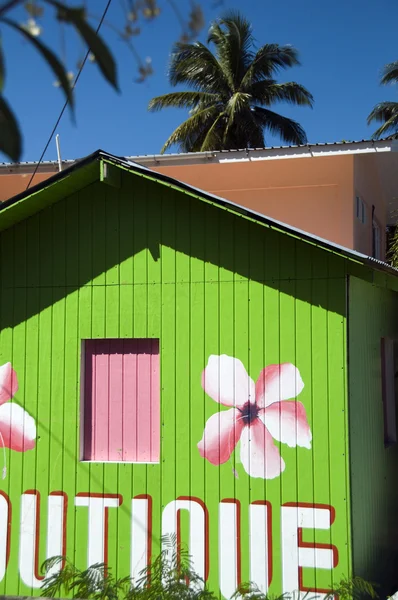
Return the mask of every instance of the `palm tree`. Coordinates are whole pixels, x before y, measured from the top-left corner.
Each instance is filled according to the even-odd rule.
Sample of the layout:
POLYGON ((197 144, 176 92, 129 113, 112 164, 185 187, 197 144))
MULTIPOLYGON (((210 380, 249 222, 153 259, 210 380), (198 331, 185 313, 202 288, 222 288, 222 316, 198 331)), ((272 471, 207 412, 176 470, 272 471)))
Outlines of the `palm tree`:
POLYGON ((160 152, 164 153, 173 143, 186 152, 257 147, 265 147, 264 129, 279 137, 285 142, 295 144, 307 143, 306 135, 300 124, 269 109, 274 102, 284 102, 297 105, 313 106, 313 98, 307 89, 296 82, 279 83, 274 79, 279 71, 299 64, 297 50, 291 46, 281 46, 277 44, 267 44, 255 51, 251 24, 238 13, 231 12, 218 21, 211 24, 208 35, 208 44, 212 43, 215 47, 215 54, 203 43, 177 43, 172 52, 169 73, 170 85, 186 84, 191 91, 175 92, 153 98, 147 107, 153 112, 170 106, 190 109, 189 117, 168 138, 160 152))
MULTIPOLYGON (((398 139, 398 102, 386 101, 380 103, 375 106, 367 118, 368 125, 374 121, 383 124, 374 132, 373 137, 378 138, 388 135, 394 139, 398 139)), ((398 61, 385 65, 382 72, 381 84, 386 85, 393 83, 398 84, 398 61)))

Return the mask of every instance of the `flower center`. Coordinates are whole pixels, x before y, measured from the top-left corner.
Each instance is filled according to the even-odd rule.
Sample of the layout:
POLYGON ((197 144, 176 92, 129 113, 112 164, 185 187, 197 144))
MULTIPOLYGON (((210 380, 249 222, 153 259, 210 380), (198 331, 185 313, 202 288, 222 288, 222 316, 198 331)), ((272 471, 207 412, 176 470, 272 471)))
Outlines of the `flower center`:
POLYGON ((248 401, 244 404, 242 408, 238 409, 241 414, 241 417, 245 425, 250 425, 258 416, 259 410, 256 404, 248 401))

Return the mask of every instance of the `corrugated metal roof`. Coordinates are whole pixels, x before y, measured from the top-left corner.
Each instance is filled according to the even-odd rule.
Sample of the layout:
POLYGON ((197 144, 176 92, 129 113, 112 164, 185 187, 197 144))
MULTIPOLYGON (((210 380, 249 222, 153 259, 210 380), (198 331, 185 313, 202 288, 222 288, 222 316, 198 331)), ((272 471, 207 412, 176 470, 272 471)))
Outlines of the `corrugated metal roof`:
MULTIPOLYGON (((361 145, 366 144, 372 146, 381 143, 393 141, 392 137, 387 137, 377 140, 368 139, 356 140, 344 140, 337 142, 321 142, 298 145, 288 145, 270 146, 255 148, 244 148, 203 152, 187 153, 146 154, 138 155, 134 155, 123 157, 128 160, 151 159, 184 158, 202 157, 203 158, 221 155, 229 156, 243 152, 264 152, 276 150, 288 150, 318 148, 346 147, 350 145, 361 145)), ((21 169, 25 167, 36 167, 39 163, 41 168, 48 167, 59 169, 57 160, 39 162, 37 161, 27 161, 15 163, 0 162, 0 169, 4 168, 11 169, 21 169)), ((82 159, 66 159, 61 161, 63 166, 69 166, 82 159)))
POLYGON ((257 152, 273 150, 281 150, 320 147, 331 147, 352 145, 359 144, 365 144, 374 145, 375 143, 382 142, 392 141, 392 137, 387 137, 376 140, 369 139, 355 140, 344 140, 337 142, 328 142, 310 143, 298 145, 289 145, 269 146, 254 148, 249 148, 229 149, 205 152, 187 153, 172 153, 152 155, 139 155, 127 157, 131 159, 136 158, 151 158, 155 156, 165 157, 178 156, 178 157, 196 155, 203 155, 232 154, 240 152, 257 152))
MULTIPOLYGON (((12 163, 4 162, 0 162, 0 167, 8 167, 15 168, 13 167, 32 166, 39 164, 39 161, 23 161, 21 162, 10 162, 12 163)), ((56 159, 51 161, 41 161, 39 165, 48 166, 54 166, 58 167, 58 162, 56 159)), ((78 159, 66 159, 62 161, 62 165, 67 164, 66 165, 75 163, 78 159)))
POLYGON ((158 181, 212 202, 216 205, 226 208, 239 215, 248 217, 271 228, 301 239, 319 247, 328 250, 372 268, 381 271, 397 276, 398 270, 390 265, 381 261, 317 236, 281 222, 211 193, 182 182, 172 177, 155 171, 123 157, 117 157, 102 150, 98 150, 85 158, 73 163, 69 168, 59 172, 42 182, 4 202, 0 206, 0 222, 1 220, 1 213, 21 201, 63 179, 70 176, 74 171, 97 160, 105 160, 130 171, 139 173, 158 181))

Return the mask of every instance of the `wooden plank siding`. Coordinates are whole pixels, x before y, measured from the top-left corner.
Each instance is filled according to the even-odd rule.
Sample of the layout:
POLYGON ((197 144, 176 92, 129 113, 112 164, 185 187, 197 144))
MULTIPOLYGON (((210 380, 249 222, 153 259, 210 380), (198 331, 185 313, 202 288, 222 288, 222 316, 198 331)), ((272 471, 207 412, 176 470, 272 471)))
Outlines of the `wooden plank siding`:
MULTIPOLYGON (((349 356, 350 372, 349 376, 350 390, 350 481, 353 506, 352 520, 353 564, 357 574, 379 584, 381 595, 392 595, 397 589, 398 527, 397 505, 398 501, 397 473, 398 445, 385 446, 384 415, 382 392, 382 338, 387 337, 398 340, 397 293, 385 288, 379 287, 355 277, 350 277, 349 288, 349 356)), ((396 423, 389 423, 389 427, 398 427, 396 423)), ((397 374, 393 372, 395 387, 397 374)))
MULTIPOLYGON (((46 558, 50 493, 64 494, 56 509, 64 515, 64 542, 66 555, 83 569, 89 558, 105 552, 109 564, 119 577, 135 573, 145 564, 146 553, 159 552, 161 534, 177 528, 180 539, 190 545, 211 588, 227 597, 237 583, 255 577, 275 595, 299 579, 301 588, 327 589, 351 570, 346 374, 346 263, 342 258, 135 175, 123 174, 119 190, 96 182, 1 233, 0 363, 12 362, 20 387, 13 399, 35 419, 37 427, 36 449, 22 453, 6 449, 7 475, 1 482, 1 493, 9 502, 10 541, 7 567, 0 583, 1 594, 39 595, 41 581, 36 568, 46 558), (312 435, 311 448, 296 446, 298 432, 293 424, 292 437, 281 442, 282 430, 272 438, 286 466, 282 474, 273 478, 249 477, 240 456, 240 443, 223 464, 216 466, 202 457, 198 449, 208 418, 225 409, 204 392, 201 376, 211 356, 225 355, 239 359, 254 383, 267 365, 291 363, 298 369, 305 387, 296 399, 303 404, 312 435), (147 463, 81 461, 81 422, 83 339, 87 350, 106 340, 159 340, 160 386, 160 444, 147 463), (102 497, 106 511, 107 543, 89 547, 88 536, 93 537, 89 516, 101 508, 92 498, 102 497), (333 552, 333 568, 298 568, 297 526, 302 525, 307 564, 333 552), (209 548, 203 565, 189 529, 195 521, 209 548), (20 497, 29 490, 37 490, 35 505, 26 516, 20 497), (313 529, 305 511, 316 508, 322 511, 323 528, 313 529), (21 578, 20 538, 33 550, 21 578), (35 540, 29 539, 24 523, 37 515, 41 517, 35 540), (152 537, 141 534, 137 514, 143 523, 150 521, 152 537)), ((0 504, 0 522, 6 507, 0 504)))

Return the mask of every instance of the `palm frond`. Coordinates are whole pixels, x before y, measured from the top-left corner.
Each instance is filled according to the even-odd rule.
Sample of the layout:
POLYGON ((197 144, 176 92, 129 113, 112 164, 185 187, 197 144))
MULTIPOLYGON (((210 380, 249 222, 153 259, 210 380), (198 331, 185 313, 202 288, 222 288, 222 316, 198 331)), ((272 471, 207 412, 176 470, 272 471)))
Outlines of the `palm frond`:
POLYGON ((208 39, 208 43, 212 43, 216 45, 217 51, 217 59, 224 73, 227 80, 230 91, 233 92, 235 88, 233 73, 231 68, 226 49, 227 44, 225 38, 225 33, 218 22, 213 22, 209 30, 208 39))
POLYGON ((193 570, 191 557, 185 546, 178 543, 175 535, 162 538, 162 551, 152 562, 150 566, 142 571, 137 582, 124 597, 124 600, 216 600, 215 595, 207 588, 205 583, 193 570), (150 587, 146 584, 150 576, 150 587))
POLYGON ((272 80, 265 79, 254 83, 249 89, 248 92, 254 101, 264 105, 269 106, 273 103, 278 102, 285 102, 290 104, 313 107, 314 98, 311 93, 303 86, 295 82, 288 82, 279 84, 272 80))
POLYGON ((368 125, 374 122, 384 123, 373 133, 372 137, 376 139, 386 135, 393 135, 394 137, 398 136, 398 102, 383 102, 376 105, 368 116, 367 121, 368 125))
POLYGON ((272 78, 278 71, 294 66, 299 65, 298 54, 297 50, 293 47, 288 45, 282 46, 275 44, 266 44, 258 50, 242 79, 241 86, 241 91, 247 91, 252 84, 265 78, 272 78))
POLYGON ((42 564, 41 569, 41 574, 46 575, 56 567, 63 564, 67 559, 65 557, 61 556, 54 556, 45 560, 42 564))
POLYGON ((231 138, 228 143, 228 148, 263 148, 265 145, 263 130, 263 126, 257 122, 252 108, 241 112, 235 126, 235 131, 231 131, 231 138))
POLYGON ((206 129, 211 126, 212 120, 216 118, 219 113, 219 108, 214 105, 213 106, 207 107, 200 111, 196 112, 179 126, 175 130, 166 141, 161 150, 162 155, 170 146, 176 144, 186 151, 192 151, 188 149, 196 142, 198 134, 205 128, 206 129))
POLYGON ((380 103, 375 106, 369 115, 367 119, 367 123, 369 124, 374 121, 378 122, 382 122, 388 120, 394 116, 398 115, 398 102, 385 101, 380 103))
POLYGON ((267 107, 276 102, 280 102, 313 107, 313 97, 305 87, 294 82, 278 83, 273 76, 281 70, 299 64, 297 50, 291 46, 281 46, 275 43, 263 45, 257 52, 253 52, 254 40, 250 23, 237 12, 229 12, 210 27, 208 41, 215 45, 216 56, 204 45, 198 42, 191 44, 179 43, 175 45, 170 63, 169 78, 171 85, 186 84, 192 92, 178 92, 156 97, 151 100, 148 109, 154 111, 171 106, 190 109, 190 117, 174 131, 162 148, 162 153, 175 143, 183 152, 189 152, 212 149, 216 150, 264 146, 264 128, 278 134, 285 142, 298 144, 305 143, 306 137, 304 130, 298 123, 265 109, 261 112, 261 105, 267 107))
MULTIPOLYGON (((58 573, 58 597, 64 595, 75 598, 98 600, 217 600, 218 596, 210 591, 205 581, 195 572, 192 559, 187 548, 178 542, 176 534, 161 538, 161 551, 139 575, 138 580, 134 582, 127 576, 123 578, 115 578, 110 568, 101 563, 93 565, 82 571, 62 557, 55 557, 44 563, 42 569, 44 573, 65 560, 66 576, 63 571, 58 573)), ((325 600, 333 600, 337 596, 343 600, 377 600, 376 587, 359 577, 349 578, 344 578, 325 596, 325 600)), ((249 582, 240 584, 230 600, 293 600, 300 597, 300 592, 294 591, 275 596, 262 592, 255 583, 249 582)), ((304 596, 304 600, 317 600, 319 595, 307 592, 304 596)), ((48 595, 49 589, 45 578, 42 587, 42 595, 48 595)))
POLYGON ((169 78, 170 84, 174 86, 183 83, 194 89, 210 93, 223 94, 230 94, 229 84, 224 72, 216 58, 208 48, 199 42, 192 44, 183 44, 179 43, 175 45, 171 58, 169 70, 169 78))
POLYGON ((200 150, 201 152, 219 150, 222 148, 223 134, 223 126, 225 122, 224 113, 221 113, 214 121, 203 140, 200 150))
POLYGON ((216 47, 217 56, 221 66, 227 75, 230 84, 233 91, 238 89, 243 76, 252 60, 254 55, 252 50, 253 42, 252 28, 250 22, 242 16, 239 12, 231 11, 224 16, 210 27, 208 38, 208 43, 214 43, 216 47))
POLYGON ((383 67, 381 81, 380 81, 383 85, 391 83, 398 83, 398 61, 394 61, 394 62, 387 64, 383 67))
POLYGON ((62 596, 62 593, 68 595, 73 585, 73 583, 78 572, 73 563, 66 558, 61 556, 55 556, 43 562, 41 569, 44 576, 43 582, 41 588, 41 596, 53 597, 62 596))
POLYGON ((169 107, 194 109, 193 108, 200 104, 204 106, 211 104, 216 104, 219 99, 218 95, 195 91, 189 91, 185 92, 175 92, 152 98, 148 105, 148 110, 153 111, 157 111, 169 107))
POLYGON ((278 114, 268 109, 257 106, 253 108, 253 112, 256 122, 264 128, 269 130, 274 135, 278 135, 283 141, 297 145, 307 144, 307 137, 304 130, 298 122, 278 114))
POLYGON ((266 593, 263 593, 257 585, 251 582, 242 582, 238 587, 234 594, 232 595, 231 600, 293 600, 289 594, 285 593, 277 596, 273 596, 266 593))
POLYGON ((227 142, 229 132, 234 123, 238 120, 241 112, 245 110, 250 110, 250 95, 237 92, 231 97, 226 106, 226 114, 228 117, 228 119, 224 134, 224 142, 227 142))
POLYGON ((333 600, 337 596, 342 600, 362 600, 365 598, 369 598, 375 600, 378 596, 374 584, 368 582, 360 577, 355 577, 342 579, 336 587, 326 596, 325 600, 333 600))
MULTIPOLYGON (((106 569, 106 565, 102 563, 98 563, 91 566, 87 569, 83 571, 79 571, 76 573, 74 581, 70 589, 74 591, 74 596, 78 598, 88 598, 95 594, 99 594, 102 590, 104 583, 106 569)), ((107 576, 109 576, 109 572, 107 572, 107 576)))
POLYGON ((212 121, 205 123, 192 134, 185 142, 181 142, 179 146, 182 152, 201 152, 202 150, 203 144, 210 126, 211 128, 212 121))

